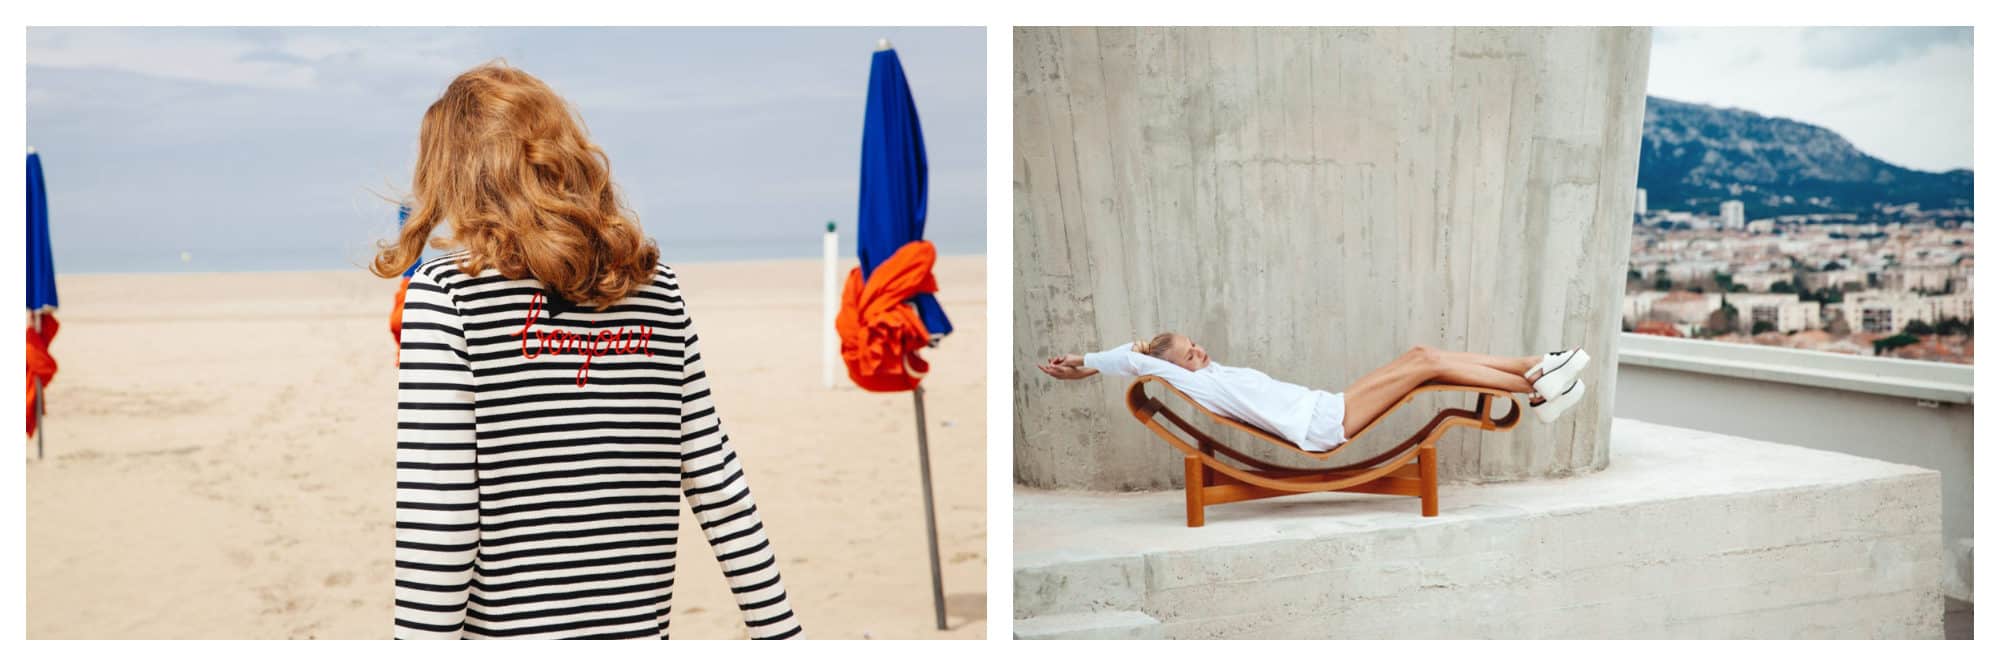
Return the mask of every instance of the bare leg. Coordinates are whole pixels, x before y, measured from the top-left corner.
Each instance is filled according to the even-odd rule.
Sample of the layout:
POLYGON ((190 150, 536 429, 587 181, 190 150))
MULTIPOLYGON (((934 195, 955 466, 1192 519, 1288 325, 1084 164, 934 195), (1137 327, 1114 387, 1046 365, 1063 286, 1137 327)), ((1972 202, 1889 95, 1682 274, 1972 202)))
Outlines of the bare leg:
POLYGON ((1455 362, 1447 358, 1447 354, 1424 348, 1418 348, 1384 367, 1366 375, 1344 389, 1345 410, 1343 426, 1346 433, 1355 433, 1378 418, 1418 386, 1431 381, 1504 390, 1517 393, 1530 393, 1534 391, 1533 385, 1518 373, 1477 364, 1455 362))
POLYGON ((1522 375, 1540 361, 1541 356, 1508 357, 1468 352, 1439 350, 1439 352, 1447 361, 1464 365, 1477 365, 1522 375))

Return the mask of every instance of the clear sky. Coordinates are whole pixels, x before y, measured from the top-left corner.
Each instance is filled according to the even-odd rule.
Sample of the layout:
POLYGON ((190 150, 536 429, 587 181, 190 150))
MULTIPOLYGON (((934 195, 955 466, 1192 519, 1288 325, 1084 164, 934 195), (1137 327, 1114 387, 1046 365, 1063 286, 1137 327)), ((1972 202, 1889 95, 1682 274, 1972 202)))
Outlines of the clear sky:
POLYGON ((1738 108, 1819 125, 1839 133, 1866 153, 1905 167, 1931 171, 1973 167, 1973 129, 1972 28, 1658 28, 1654 30, 1648 93, 1683 101, 1738 108))
POLYGON ((668 262, 817 256, 824 222, 837 219, 850 257, 869 59, 879 37, 891 39, 902 58, 923 122, 931 174, 928 236, 946 254, 984 253, 986 110, 984 29, 974 28, 150 29, 34 29, 28 30, 27 136, 46 164, 57 269, 64 272, 119 272, 332 269, 363 266, 374 241, 394 231, 395 206, 380 198, 402 196, 408 187, 421 115, 455 74, 497 56, 540 77, 572 102, 611 159, 613 178, 668 262))

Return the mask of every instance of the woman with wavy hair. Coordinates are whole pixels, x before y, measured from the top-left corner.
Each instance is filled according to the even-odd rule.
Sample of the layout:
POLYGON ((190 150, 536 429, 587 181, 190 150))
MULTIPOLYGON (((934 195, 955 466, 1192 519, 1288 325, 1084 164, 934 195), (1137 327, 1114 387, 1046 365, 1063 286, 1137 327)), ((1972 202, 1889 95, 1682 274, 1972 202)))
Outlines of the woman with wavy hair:
POLYGON ((494 62, 459 75, 423 115, 409 219, 397 238, 380 246, 371 270, 380 277, 399 278, 428 245, 453 251, 420 264, 410 279, 400 338, 395 565, 396 638, 667 638, 683 495, 716 553, 753 638, 790 638, 800 635, 746 479, 713 404, 697 337, 674 274, 615 194, 605 153, 586 136, 579 118, 547 85, 522 71, 494 62))

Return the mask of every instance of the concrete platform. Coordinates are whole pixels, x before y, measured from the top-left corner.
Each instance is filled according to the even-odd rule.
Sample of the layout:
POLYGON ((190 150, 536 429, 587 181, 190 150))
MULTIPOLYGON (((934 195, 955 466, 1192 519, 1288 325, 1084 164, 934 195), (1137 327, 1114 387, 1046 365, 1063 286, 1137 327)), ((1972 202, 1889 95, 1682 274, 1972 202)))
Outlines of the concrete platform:
POLYGON ((1620 419, 1613 424, 1610 468, 1583 477, 1442 489, 1440 517, 1421 518, 1417 499, 1323 494, 1209 507, 1206 527, 1185 528, 1182 493, 1080 494, 1015 489, 1015 636, 1026 638, 1942 638, 1941 478, 1935 471, 1838 454, 1620 419))

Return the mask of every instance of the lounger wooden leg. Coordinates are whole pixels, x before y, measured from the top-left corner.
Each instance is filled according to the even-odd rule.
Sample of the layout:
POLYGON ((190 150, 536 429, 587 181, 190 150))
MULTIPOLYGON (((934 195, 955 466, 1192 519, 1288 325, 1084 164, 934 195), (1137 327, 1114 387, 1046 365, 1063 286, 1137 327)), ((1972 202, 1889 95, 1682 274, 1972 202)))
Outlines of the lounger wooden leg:
POLYGON ((1423 517, 1435 517, 1439 514, 1438 503, 1437 453, 1434 446, 1427 445, 1420 448, 1418 452, 1422 513, 1423 517))
POLYGON ((1205 524, 1205 507, 1203 494, 1204 484, 1204 466, 1200 457, 1194 456, 1184 456, 1187 508, 1187 523, 1189 527, 1199 527, 1205 524))

